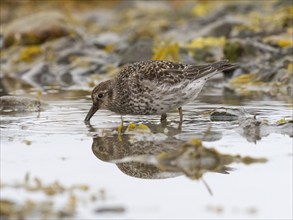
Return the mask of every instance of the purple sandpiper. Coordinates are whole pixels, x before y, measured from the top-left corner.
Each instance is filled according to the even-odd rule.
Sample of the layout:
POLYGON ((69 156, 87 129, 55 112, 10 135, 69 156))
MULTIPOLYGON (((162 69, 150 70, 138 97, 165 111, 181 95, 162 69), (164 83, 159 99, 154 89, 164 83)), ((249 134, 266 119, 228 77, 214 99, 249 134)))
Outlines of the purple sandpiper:
POLYGON ((92 116, 100 109, 106 109, 122 115, 161 115, 161 120, 166 119, 166 113, 174 109, 178 108, 180 116, 180 122, 182 122, 182 111, 181 107, 186 104, 195 100, 206 81, 214 75, 222 71, 234 68, 236 65, 228 63, 228 59, 209 64, 197 65, 182 64, 168 61, 155 60, 153 61, 143 61, 127 65, 123 67, 114 79, 102 82, 94 88, 91 95, 93 104, 86 117, 84 122, 89 122, 92 116))

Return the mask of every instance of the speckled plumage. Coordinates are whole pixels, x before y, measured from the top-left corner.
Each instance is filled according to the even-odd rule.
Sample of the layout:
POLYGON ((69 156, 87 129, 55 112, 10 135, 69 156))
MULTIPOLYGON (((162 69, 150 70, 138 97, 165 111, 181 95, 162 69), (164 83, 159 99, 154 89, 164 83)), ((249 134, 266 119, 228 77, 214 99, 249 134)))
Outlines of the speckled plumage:
POLYGON ((224 70, 234 68, 235 65, 229 64, 227 60, 216 62, 211 64, 195 65, 182 64, 173 62, 156 60, 158 61, 144 61, 131 64, 123 67, 114 79, 103 82, 95 87, 92 94, 93 105, 85 120, 89 121, 93 114, 99 109, 107 109, 122 115, 129 114, 138 115, 164 114, 176 108, 179 108, 195 99, 207 80, 215 74, 224 70))

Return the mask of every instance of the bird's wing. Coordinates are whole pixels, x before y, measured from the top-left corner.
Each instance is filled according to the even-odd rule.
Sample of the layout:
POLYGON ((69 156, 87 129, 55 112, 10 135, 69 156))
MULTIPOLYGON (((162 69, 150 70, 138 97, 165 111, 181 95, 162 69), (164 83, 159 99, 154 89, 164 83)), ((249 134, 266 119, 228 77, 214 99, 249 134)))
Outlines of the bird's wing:
POLYGON ((228 63, 228 60, 219 61, 211 64, 195 65, 182 64, 173 62, 165 61, 158 61, 144 61, 128 65, 123 67, 120 72, 118 76, 121 79, 127 79, 128 83, 141 84, 145 82, 149 85, 151 84, 155 87, 156 86, 176 86, 180 84, 185 83, 188 81, 194 81, 198 79, 203 78, 205 81, 215 74, 224 70, 230 69, 236 66, 228 63))
POLYGON ((205 80, 209 79, 213 75, 224 70, 231 69, 236 66, 228 63, 228 60, 224 60, 210 64, 196 65, 181 64, 172 62, 164 61, 152 61, 143 63, 139 63, 142 64, 135 69, 137 69, 136 73, 140 79, 148 80, 155 84, 160 85, 164 84, 168 85, 172 85, 181 84, 187 81, 193 81, 202 78, 206 77, 205 80))

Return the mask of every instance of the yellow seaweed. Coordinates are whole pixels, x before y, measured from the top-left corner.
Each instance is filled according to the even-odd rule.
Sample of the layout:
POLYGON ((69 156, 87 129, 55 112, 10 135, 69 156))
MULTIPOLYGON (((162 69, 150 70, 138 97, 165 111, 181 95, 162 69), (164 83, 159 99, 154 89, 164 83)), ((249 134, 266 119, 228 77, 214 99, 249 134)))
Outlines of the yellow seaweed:
POLYGON ((184 44, 184 48, 191 49, 202 49, 208 47, 222 47, 224 46, 226 42, 226 38, 222 36, 223 37, 201 37, 193 39, 191 42, 185 45, 184 44))
POLYGON ((179 47, 178 43, 170 42, 161 42, 163 43, 159 43, 159 45, 155 45, 155 46, 153 49, 154 54, 152 58, 152 60, 166 60, 178 62, 180 61, 179 51, 179 47))
POLYGON ((277 41, 277 45, 281 47, 288 47, 293 46, 293 40, 291 39, 281 39, 277 41))
POLYGON ((219 1, 210 1, 204 0, 206 1, 198 1, 196 5, 192 8, 192 14, 198 17, 203 17, 207 15, 212 12, 216 7, 217 9, 216 5, 219 3, 222 3, 219 1))
POLYGON ((142 124, 139 124, 137 125, 133 123, 130 123, 127 129, 128 132, 143 133, 151 133, 151 129, 146 125, 142 124))
POLYGON ((237 77, 233 78, 230 82, 231 85, 240 84, 245 84, 253 82, 255 78, 255 75, 250 73, 251 74, 244 74, 237 77))
POLYGON ((291 123, 293 122, 292 119, 290 120, 291 119, 287 120, 284 118, 283 118, 281 119, 277 121, 276 120, 276 125, 282 125, 286 124, 291 123))
POLYGON ((109 53, 112 53, 115 47, 115 45, 113 44, 109 44, 105 46, 104 50, 109 53))
POLYGON ((194 138, 190 140, 190 143, 196 146, 202 146, 202 141, 199 139, 194 138))
POLYGON ((32 62, 34 58, 35 58, 39 55, 42 54, 43 50, 38 46, 29 46, 31 47, 27 47, 21 50, 19 56, 18 60, 21 61, 28 62, 32 62))

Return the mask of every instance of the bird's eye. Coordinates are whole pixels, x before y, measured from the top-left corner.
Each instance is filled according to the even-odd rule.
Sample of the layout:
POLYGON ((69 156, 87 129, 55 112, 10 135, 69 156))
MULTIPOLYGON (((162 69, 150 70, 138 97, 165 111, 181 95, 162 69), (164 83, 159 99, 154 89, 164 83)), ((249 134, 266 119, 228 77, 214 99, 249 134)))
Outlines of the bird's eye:
POLYGON ((101 98, 99 99, 103 98, 104 94, 103 93, 99 93, 98 96, 98 98, 101 98))

